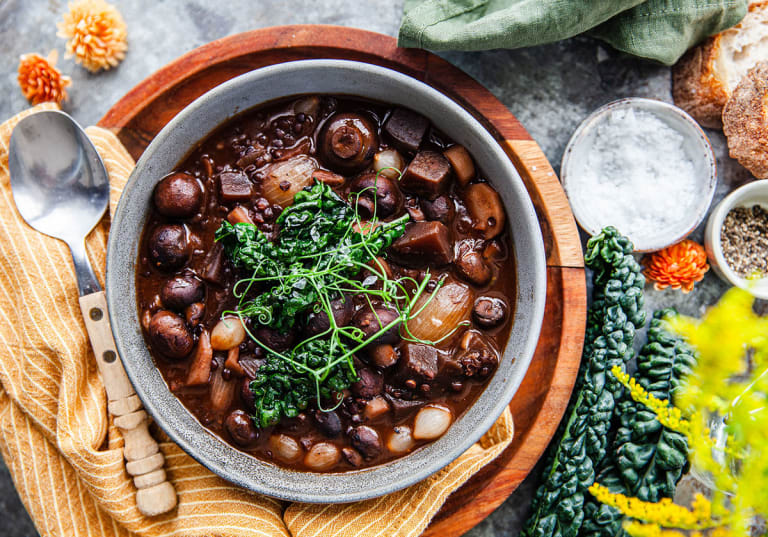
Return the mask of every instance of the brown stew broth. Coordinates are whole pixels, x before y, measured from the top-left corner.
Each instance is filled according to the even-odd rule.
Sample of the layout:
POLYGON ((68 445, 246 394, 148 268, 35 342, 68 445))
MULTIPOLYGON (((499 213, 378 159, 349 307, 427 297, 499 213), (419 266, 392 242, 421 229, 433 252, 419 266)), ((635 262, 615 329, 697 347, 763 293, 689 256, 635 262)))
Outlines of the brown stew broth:
MULTIPOLYGON (((375 152, 397 147, 406 167, 417 153, 409 149, 408 130, 418 130, 418 120, 400 131, 383 128, 396 109, 389 105, 341 96, 320 95, 280 100, 244 112, 208 135, 174 170, 192 176, 203 195, 198 207, 192 195, 193 215, 182 217, 160 213, 157 193, 143 231, 136 275, 138 309, 147 345, 169 388, 204 426, 240 450, 267 461, 298 470, 317 470, 303 462, 307 453, 316 443, 330 443, 347 450, 337 463, 322 471, 344 471, 377 465, 405 455, 388 451, 387 440, 396 425, 414 426, 415 415, 423 405, 394 414, 393 401, 414 401, 448 407, 454 421, 475 401, 494 371, 509 336, 515 300, 516 275, 507 228, 488 240, 485 228, 497 224, 492 217, 482 224, 472 217, 465 201, 468 187, 486 182, 479 168, 467 186, 460 184, 454 163, 440 199, 446 198, 455 216, 447 220, 454 263, 429 267, 433 277, 446 274, 450 280, 467 286, 471 295, 469 325, 439 344, 440 369, 434 378, 403 384, 415 377, 398 363, 388 368, 377 367, 369 356, 360 355, 357 364, 383 375, 384 387, 379 396, 388 402, 387 411, 369 420, 364 411, 370 398, 349 393, 336 412, 342 422, 341 434, 331 438, 319 427, 311 407, 296 418, 283 419, 279 424, 259 430, 257 439, 244 442, 235 438, 226 422, 233 410, 253 414, 241 395, 242 386, 264 358, 265 352, 248 336, 238 349, 244 376, 224 366, 228 351, 214 351, 209 382, 191 386, 187 381, 201 332, 212 330, 225 311, 237 309, 238 300, 231 292, 236 281, 248 275, 233 267, 214 242, 214 233, 239 204, 256 226, 274 239, 279 231, 274 224, 283 207, 262 197, 264 180, 277 164, 307 154, 320 169, 344 176, 343 184, 331 186, 345 200, 355 178, 373 169, 371 162, 352 172, 332 166, 322 153, 320 136, 325 124, 340 114, 363 115, 374 126, 378 139, 375 152), (155 234, 161 226, 181 226, 187 245, 183 263, 160 264, 155 234), (150 333, 151 322, 163 310, 170 310, 184 322, 175 329, 188 331, 193 347, 189 350, 190 341, 170 341, 173 350, 184 356, 176 357, 150 333), (202 283, 202 290, 192 306, 171 308, 161 297, 165 282, 180 275, 202 283), (380 440, 380 452, 367 457, 347 456, 353 446, 348 431, 362 424, 375 430, 380 440), (222 173, 237 172, 248 177, 252 194, 233 202, 223 198, 221 189, 222 173), (461 373, 446 373, 444 365, 462 355, 462 340, 478 351, 484 360, 477 371, 464 368, 461 373), (505 308, 504 317, 481 325, 472 305, 479 296, 499 300, 505 308), (287 434, 299 443, 301 456, 289 462, 276 456, 269 440, 273 434, 287 434), (493 275, 488 283, 459 266, 467 253, 478 252, 474 260, 493 275), (212 380, 218 374, 230 393, 215 409, 211 402, 212 380), (477 337, 473 339, 466 335, 470 329, 477 337)), ((421 279, 436 256, 394 250, 391 246, 386 257, 394 277, 406 275, 421 279)), ((425 211, 430 194, 415 194, 421 187, 418 179, 410 192, 400 192, 402 202, 395 212, 381 219, 389 221, 408 212, 413 220, 443 217, 439 210, 425 211)), ((430 124, 418 141, 418 152, 442 153, 455 144, 430 124)), ((402 341, 393 346, 400 359, 407 343, 402 341)), ((414 442, 408 453, 433 440, 424 439, 414 442)), ((408 121, 416 114, 400 109, 408 121)), ((179 198, 170 197, 171 213, 179 198)), ((255 334, 257 323, 249 322, 249 330, 255 334)))

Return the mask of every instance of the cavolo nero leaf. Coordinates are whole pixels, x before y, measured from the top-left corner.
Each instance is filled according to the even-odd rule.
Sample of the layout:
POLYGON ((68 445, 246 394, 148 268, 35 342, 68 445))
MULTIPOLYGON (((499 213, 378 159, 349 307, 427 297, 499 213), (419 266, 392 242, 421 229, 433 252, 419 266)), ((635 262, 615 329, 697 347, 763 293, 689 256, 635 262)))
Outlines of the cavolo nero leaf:
POLYGON ((584 504, 589 488, 595 480, 595 471, 606 454, 608 437, 616 400, 621 394, 622 386, 609 372, 614 365, 623 366, 633 355, 632 347, 636 329, 644 324, 643 297, 644 278, 640 267, 632 255, 632 243, 611 226, 588 240, 585 262, 593 271, 594 292, 593 303, 588 315, 582 364, 570 405, 558 431, 557 440, 551 445, 544 471, 542 483, 534 496, 531 515, 522 532, 525 537, 576 536, 584 519, 584 504))
MULTIPOLYGON (((682 434, 664 428, 658 421, 654 413, 641 404, 633 401, 626 388, 617 405, 618 424, 613 444, 596 480, 613 492, 636 497, 644 501, 656 502, 665 497, 671 497, 687 463, 687 440, 682 434)), ((680 337, 669 332, 666 325, 666 318, 677 313, 671 309, 656 311, 650 324, 647 343, 643 347, 637 359, 637 371, 634 376, 638 383, 659 400, 671 400, 681 378, 691 372, 696 360, 696 351, 680 337)), ((580 535, 594 537, 624 536, 622 513, 614 508, 598 503, 591 497, 585 508, 586 517, 580 535)))

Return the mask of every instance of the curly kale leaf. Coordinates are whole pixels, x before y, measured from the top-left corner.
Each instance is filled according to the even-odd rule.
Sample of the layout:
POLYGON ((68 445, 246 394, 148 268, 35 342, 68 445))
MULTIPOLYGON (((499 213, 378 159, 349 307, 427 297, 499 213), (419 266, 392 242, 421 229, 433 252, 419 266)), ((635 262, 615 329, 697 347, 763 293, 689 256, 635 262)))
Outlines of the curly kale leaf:
POLYGON ((223 245, 226 254, 236 266, 255 271, 260 275, 266 275, 279 266, 280 260, 275 246, 264 233, 259 230, 255 225, 244 223, 231 224, 224 220, 215 234, 215 240, 223 245))
POLYGON ((531 515, 523 531, 524 537, 576 536, 584 519, 584 505, 588 490, 595 480, 595 471, 606 454, 608 437, 617 396, 621 394, 622 386, 609 372, 614 365, 623 366, 633 355, 632 347, 636 330, 645 323, 643 289, 645 281, 640 267, 632 255, 633 248, 631 242, 614 228, 608 227, 588 240, 585 262, 593 271, 594 291, 593 304, 589 311, 582 364, 572 399, 558 433, 559 440, 553 443, 547 458, 542 483, 534 496, 531 515))
POLYGON ((307 374, 307 369, 315 370, 329 366, 341 353, 342 347, 334 347, 329 339, 314 339, 300 346, 293 354, 293 361, 289 362, 275 355, 269 355, 266 361, 258 370, 255 378, 249 386, 254 395, 254 405, 256 409, 254 420, 257 426, 266 427, 277 424, 283 417, 294 418, 308 406, 311 400, 327 400, 333 398, 334 393, 340 393, 358 379, 351 365, 345 361, 331 366, 328 375, 323 383, 319 385, 307 374))
MULTIPOLYGON (((622 418, 615 440, 615 459, 623 481, 633 495, 641 495, 645 501, 657 501, 663 497, 671 497, 687 462, 687 442, 684 436, 661 426, 654 414, 643 405, 635 402, 625 389, 621 402, 622 418)), ((649 329, 648 341, 641 351, 638 361, 638 369, 635 378, 647 391, 660 400, 672 400, 682 378, 691 373, 697 358, 697 351, 682 338, 669 332, 665 319, 677 313, 670 308, 655 313, 649 329)))
POLYGON ((404 233, 405 218, 375 226, 366 236, 352 229, 355 217, 353 208, 343 201, 327 184, 319 183, 296 194, 292 205, 285 209, 276 221, 280 231, 277 239, 274 243, 254 225, 246 223, 231 224, 225 220, 215 234, 216 240, 222 243, 226 253, 235 266, 253 272, 253 277, 271 284, 257 296, 241 305, 240 310, 246 317, 254 317, 264 324, 283 332, 293 327, 300 316, 318 304, 320 289, 332 289, 340 279, 353 277, 360 272, 360 266, 378 255, 404 233))
MULTIPOLYGON (((362 266, 378 255, 404 233, 407 215, 391 222, 374 224, 364 235, 354 229, 356 218, 354 210, 326 185, 319 182, 295 195, 293 204, 284 210, 276 221, 280 233, 274 242, 252 224, 223 222, 215 234, 233 265, 252 274, 237 285, 245 283, 237 313, 283 333, 291 329, 310 312, 323 308, 328 313, 330 301, 341 296, 340 289, 349 287, 348 283, 360 272, 362 266)), ((319 405, 328 400, 332 401, 357 378, 347 346, 348 339, 340 336, 336 328, 324 338, 306 340, 282 354, 268 350, 266 363, 262 365, 250 387, 255 397, 254 423, 261 428, 275 424, 285 417, 295 417, 313 401, 319 405)))
MULTIPOLYGON (((625 389, 617 405, 618 425, 611 449, 596 479, 613 492, 636 497, 644 501, 656 502, 665 497, 670 497, 674 494, 675 486, 686 468, 688 447, 686 438, 679 433, 664 428, 658 421, 654 413, 632 399, 625 389)), ((660 400, 672 400, 681 378, 691 372, 696 360, 696 351, 683 339, 667 331, 666 318, 677 313, 670 308, 655 312, 648 331, 648 340, 639 354, 635 379, 648 391, 660 400)), ((585 519, 580 535, 594 537, 625 536, 622 526, 623 517, 619 511, 590 499, 585 508, 585 519)))

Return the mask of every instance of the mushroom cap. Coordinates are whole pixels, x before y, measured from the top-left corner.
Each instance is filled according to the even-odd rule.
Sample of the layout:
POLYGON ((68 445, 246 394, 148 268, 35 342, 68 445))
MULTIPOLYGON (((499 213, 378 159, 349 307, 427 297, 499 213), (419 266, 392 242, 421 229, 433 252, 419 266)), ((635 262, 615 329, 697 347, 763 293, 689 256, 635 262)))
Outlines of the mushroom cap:
POLYGON ((370 164, 378 147, 378 135, 375 123, 365 115, 353 113, 338 113, 331 117, 323 127, 318 140, 318 155, 325 165, 335 171, 350 173, 364 169, 370 164))

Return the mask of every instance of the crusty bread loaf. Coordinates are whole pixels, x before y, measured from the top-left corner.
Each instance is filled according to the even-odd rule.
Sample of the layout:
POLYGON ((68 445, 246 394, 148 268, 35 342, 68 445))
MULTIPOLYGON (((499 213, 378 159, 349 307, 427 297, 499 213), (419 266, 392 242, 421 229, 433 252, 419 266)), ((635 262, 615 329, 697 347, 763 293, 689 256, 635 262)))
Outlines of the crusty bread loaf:
POLYGON ((722 111, 728 99, 743 76, 758 62, 768 59, 768 0, 751 1, 748 13, 742 21, 734 27, 709 38, 701 44, 691 49, 673 68, 672 74, 674 103, 689 113, 703 126, 713 128, 722 128, 722 111))
POLYGON ((765 105, 768 100, 768 61, 763 61, 754 66, 741 80, 734 90, 723 111, 723 130, 727 137, 728 145, 731 157, 736 159, 757 178, 768 178, 768 111, 765 105))

